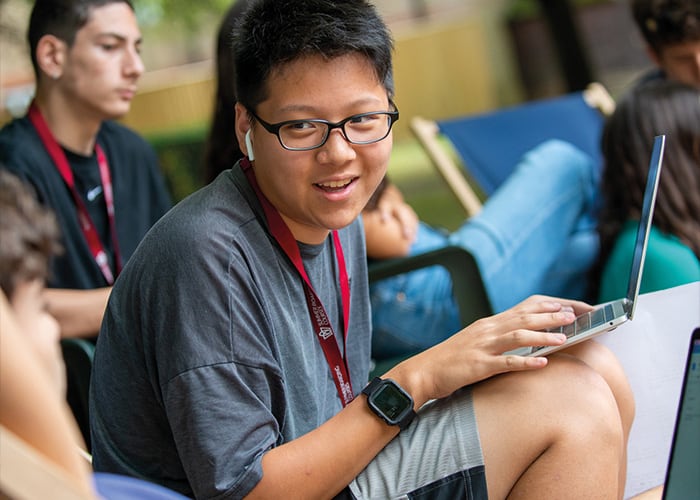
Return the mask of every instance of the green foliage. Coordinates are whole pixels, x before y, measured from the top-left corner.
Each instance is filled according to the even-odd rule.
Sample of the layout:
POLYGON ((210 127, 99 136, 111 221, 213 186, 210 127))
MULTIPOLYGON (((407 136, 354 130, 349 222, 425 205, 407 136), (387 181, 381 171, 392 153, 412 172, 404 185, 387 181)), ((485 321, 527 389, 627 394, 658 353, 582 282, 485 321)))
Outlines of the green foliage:
MULTIPOLYGON (((540 15, 541 9, 541 0, 511 0, 510 5, 506 12, 506 18, 512 20, 524 20, 536 18, 540 15)), ((574 8, 576 7, 599 3, 606 3, 611 0, 568 0, 574 8)))
POLYGON ((154 148, 159 159, 160 166, 168 188, 175 202, 179 201, 196 190, 203 186, 202 161, 206 135, 205 127, 194 127, 194 128, 173 133, 163 134, 146 137, 154 148))
MULTIPOLYGON (((169 26, 176 25, 191 33, 197 32, 204 25, 213 19, 220 20, 229 7, 237 1, 234 0, 132 0, 141 28, 147 28, 163 24, 169 26)), ((33 4, 33 0, 21 0, 27 4, 33 4)), ((0 8, 8 1, 0 0, 0 8)))
POLYGON ((220 20, 227 9, 236 2, 229 0, 199 0, 195 1, 187 0, 133 0, 139 22, 142 27, 151 27, 164 24, 169 26, 178 25, 188 32, 192 33, 196 32, 213 19, 220 20))

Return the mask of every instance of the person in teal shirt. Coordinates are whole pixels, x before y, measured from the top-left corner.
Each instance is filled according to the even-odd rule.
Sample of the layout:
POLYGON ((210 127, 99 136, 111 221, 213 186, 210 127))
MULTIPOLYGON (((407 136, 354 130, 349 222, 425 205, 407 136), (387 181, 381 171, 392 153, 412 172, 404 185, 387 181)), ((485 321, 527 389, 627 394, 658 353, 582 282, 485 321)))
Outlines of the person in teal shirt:
MULTIPOLYGON (((640 293, 644 293, 669 288, 691 282, 700 280, 700 261, 690 248, 677 237, 666 233, 652 226, 649 239, 642 281, 640 287, 640 293)), ((617 299, 626 295, 633 250, 635 244, 638 222, 631 220, 625 223, 608 258, 600 285, 598 299, 601 303, 617 299)))
POLYGON ((599 221, 601 244, 600 262, 593 271, 594 296, 601 302, 620 298, 626 294, 633 250, 654 135, 666 134, 666 143, 659 188, 640 289, 641 293, 656 291, 700 280, 700 91, 685 84, 658 79, 633 88, 618 104, 603 130, 602 146, 605 163, 601 184, 603 201, 599 221))

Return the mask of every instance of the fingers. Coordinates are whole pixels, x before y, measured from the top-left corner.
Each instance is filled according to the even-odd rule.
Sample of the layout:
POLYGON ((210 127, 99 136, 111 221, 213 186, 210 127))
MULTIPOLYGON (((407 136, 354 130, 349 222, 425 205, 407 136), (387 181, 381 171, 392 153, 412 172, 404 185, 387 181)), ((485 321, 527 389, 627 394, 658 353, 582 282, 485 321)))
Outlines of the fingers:
POLYGON ((527 303, 548 302, 559 304, 562 307, 573 311, 577 316, 593 309, 593 306, 582 301, 561 298, 542 295, 533 295, 524 300, 521 304, 527 303))
POLYGON ((507 330, 513 331, 523 329, 537 331, 545 330, 562 326, 570 323, 574 321, 576 317, 576 312, 570 306, 551 300, 532 301, 526 300, 520 304, 493 317, 507 330))
POLYGON ((478 320, 442 343, 418 356, 428 362, 413 370, 428 379, 429 397, 441 397, 460 387, 477 382, 498 374, 514 371, 541 369, 549 363, 546 357, 518 355, 517 350, 541 346, 559 346, 566 341, 565 335, 544 330, 573 322, 576 316, 576 310, 587 304, 543 296, 534 296, 499 314, 478 320))
POLYGON ((520 349, 527 348, 529 353, 529 348, 536 346, 558 346, 563 344, 566 340, 566 335, 559 333, 524 330, 517 330, 508 333, 500 337, 501 341, 498 346, 494 345, 495 353, 499 354, 508 353, 520 349))
POLYGON ((521 371, 539 369, 545 367, 549 360, 545 357, 535 357, 512 355, 510 355, 505 355, 501 356, 502 369, 499 373, 504 373, 514 371, 521 371))

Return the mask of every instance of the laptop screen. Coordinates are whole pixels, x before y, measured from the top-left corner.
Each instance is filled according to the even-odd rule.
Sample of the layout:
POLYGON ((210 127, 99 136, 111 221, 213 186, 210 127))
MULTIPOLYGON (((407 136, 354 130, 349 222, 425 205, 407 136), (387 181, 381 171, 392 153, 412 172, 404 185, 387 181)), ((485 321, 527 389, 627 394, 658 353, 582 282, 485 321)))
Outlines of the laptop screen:
POLYGON ((664 490, 664 500, 674 500, 700 498, 700 327, 693 332, 687 361, 681 395, 679 403, 678 412, 664 490))
POLYGON ((626 298, 631 302, 631 308, 629 312, 629 319, 633 318, 636 301, 640 288, 647 243, 651 227, 657 190, 660 177, 659 175, 663 156, 665 141, 665 135, 660 135, 655 137, 650 161, 647 181, 644 195, 641 215, 637 232, 633 258, 631 267, 630 276, 626 298))

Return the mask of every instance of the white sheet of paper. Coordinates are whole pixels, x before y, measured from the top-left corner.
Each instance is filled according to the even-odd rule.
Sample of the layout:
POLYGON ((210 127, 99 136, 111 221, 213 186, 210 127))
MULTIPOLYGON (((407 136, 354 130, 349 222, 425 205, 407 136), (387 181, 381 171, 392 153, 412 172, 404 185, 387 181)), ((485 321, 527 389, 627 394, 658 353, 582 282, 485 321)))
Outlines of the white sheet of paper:
POLYGON ((617 355, 627 374, 636 400, 636 416, 630 435, 628 450, 628 467, 625 499, 649 489, 664 482, 690 336, 694 327, 700 327, 700 281, 666 290, 640 295, 634 318, 612 331, 597 337, 598 341, 606 345, 617 355))

